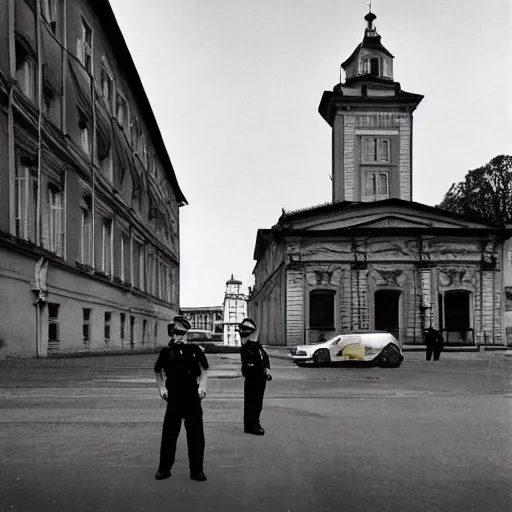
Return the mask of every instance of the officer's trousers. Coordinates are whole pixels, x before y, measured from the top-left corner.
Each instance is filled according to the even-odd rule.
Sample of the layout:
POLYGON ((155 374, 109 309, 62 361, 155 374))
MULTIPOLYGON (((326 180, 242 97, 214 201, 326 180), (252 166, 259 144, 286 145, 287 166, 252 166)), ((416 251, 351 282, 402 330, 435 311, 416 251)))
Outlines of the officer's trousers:
POLYGON ((251 428, 256 426, 260 426, 260 415, 262 410, 263 400, 266 384, 266 379, 264 374, 260 376, 245 378, 244 387, 244 428, 251 428))
POLYGON ((187 439, 190 474, 203 471, 203 466, 205 443, 203 424, 203 414, 200 402, 198 403, 181 409, 174 404, 168 403, 164 419, 161 442, 159 471, 163 471, 172 468, 175 461, 176 446, 181 427, 182 419, 184 419, 187 439))
POLYGON ((434 356, 434 361, 435 361, 439 360, 441 351, 443 349, 440 347, 427 347, 426 352, 426 361, 430 361, 432 357, 432 353, 434 356))

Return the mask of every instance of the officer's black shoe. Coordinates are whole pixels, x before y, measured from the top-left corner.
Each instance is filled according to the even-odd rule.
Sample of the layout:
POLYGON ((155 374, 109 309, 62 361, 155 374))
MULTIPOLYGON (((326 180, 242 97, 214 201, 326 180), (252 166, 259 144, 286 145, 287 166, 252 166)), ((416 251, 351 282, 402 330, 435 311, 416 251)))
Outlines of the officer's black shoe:
POLYGON ((253 427, 245 428, 244 431, 246 433, 257 435, 263 435, 265 434, 265 430, 261 427, 255 426, 253 427))
POLYGON ((171 470, 167 469, 168 470, 158 470, 156 474, 155 475, 155 479, 157 480, 161 480, 166 479, 171 477, 171 470))
POLYGON ((190 479, 198 481, 206 481, 207 479, 207 478, 203 471, 200 471, 196 472, 190 473, 190 479))

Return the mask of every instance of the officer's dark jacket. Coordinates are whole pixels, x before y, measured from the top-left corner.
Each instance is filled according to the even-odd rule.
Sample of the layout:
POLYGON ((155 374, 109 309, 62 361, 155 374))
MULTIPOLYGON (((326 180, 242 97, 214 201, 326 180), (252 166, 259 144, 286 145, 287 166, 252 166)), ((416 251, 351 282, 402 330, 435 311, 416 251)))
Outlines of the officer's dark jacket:
POLYGON ((209 366, 206 357, 199 346, 185 344, 172 343, 167 347, 163 348, 160 353, 154 367, 154 372, 159 373, 163 370, 167 376, 165 384, 168 393, 168 401, 184 402, 199 400, 197 378, 201 375, 200 365, 206 370, 209 366))
POLYGON ((243 376, 248 378, 255 377, 260 377, 265 374, 264 369, 270 369, 270 363, 268 355, 259 342, 252 341, 248 341, 242 345, 241 351, 242 373, 243 376))
POLYGON ((440 347, 444 344, 444 340, 441 334, 438 330, 434 329, 432 330, 427 330, 426 334, 425 335, 425 344, 429 347, 440 347))

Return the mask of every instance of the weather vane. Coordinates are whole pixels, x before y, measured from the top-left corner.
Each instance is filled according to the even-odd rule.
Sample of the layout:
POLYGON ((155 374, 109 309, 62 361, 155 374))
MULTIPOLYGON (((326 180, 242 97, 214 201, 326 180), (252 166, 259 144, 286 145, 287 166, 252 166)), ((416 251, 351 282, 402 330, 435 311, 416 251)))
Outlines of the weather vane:
POLYGON ((369 0, 369 12, 371 12, 372 6, 372 0, 369 0))

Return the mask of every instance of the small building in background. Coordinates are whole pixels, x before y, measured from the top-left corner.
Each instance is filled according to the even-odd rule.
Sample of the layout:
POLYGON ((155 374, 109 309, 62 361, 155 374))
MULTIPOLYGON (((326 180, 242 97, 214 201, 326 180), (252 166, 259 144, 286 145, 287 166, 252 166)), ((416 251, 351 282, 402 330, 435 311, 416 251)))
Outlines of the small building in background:
POLYGON ((193 307, 185 307, 181 308, 181 314, 187 318, 191 323, 193 329, 201 329, 217 333, 223 333, 223 325, 224 309, 222 305, 217 306, 193 307))
POLYGON ((248 296, 242 292, 242 282, 234 279, 232 274, 231 279, 226 282, 226 288, 224 302, 224 345, 241 346, 241 341, 240 336, 236 329, 238 324, 247 316, 247 306, 248 296))
POLYGON ((193 329, 202 329, 217 333, 223 333, 223 345, 240 346, 241 342, 237 329, 238 324, 247 316, 247 308, 248 296, 242 292, 242 281, 236 280, 232 274, 231 278, 226 282, 226 286, 223 306, 184 307, 180 308, 180 313, 186 317, 191 323, 193 329))

